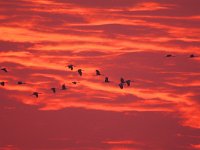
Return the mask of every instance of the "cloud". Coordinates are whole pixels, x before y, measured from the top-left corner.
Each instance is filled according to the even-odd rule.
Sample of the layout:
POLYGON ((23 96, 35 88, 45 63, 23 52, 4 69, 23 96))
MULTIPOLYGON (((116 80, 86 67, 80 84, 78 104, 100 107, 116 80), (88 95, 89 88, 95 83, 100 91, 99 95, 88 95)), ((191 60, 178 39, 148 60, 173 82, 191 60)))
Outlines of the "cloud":
POLYGON ((135 0, 109 0, 105 1, 99 0, 89 0, 85 1, 77 0, 40 0, 36 1, 20 0, 0 2, 2 6, 0 18, 0 66, 8 68, 9 73, 0 72, 0 81, 8 81, 5 87, 0 86, 1 104, 1 117, 4 121, 1 125, 2 135, 8 136, 9 141, 0 136, 1 148, 14 148, 20 146, 25 149, 30 149, 31 145, 39 145, 35 149, 48 148, 52 146, 62 150, 62 144, 68 148, 82 148, 119 149, 123 147, 133 149, 173 149, 198 148, 199 142, 198 136, 200 126, 199 79, 199 57, 189 58, 190 54, 200 55, 199 47, 200 43, 199 16, 198 2, 194 1, 178 0, 143 1, 135 0), (118 87, 121 77, 135 81, 129 87, 125 86, 123 90, 118 87), (37 99, 32 94, 35 90, 42 93, 37 99), (104 76, 95 76, 95 69, 99 69, 104 76), (82 77, 78 76, 77 71, 80 68, 84 69, 82 77), (66 66, 73 63, 75 67, 72 72, 66 66), (60 90, 63 83, 69 88, 65 91, 60 90), (28 83, 21 86, 17 85, 17 81, 23 81, 28 83), (103 82, 106 76, 112 81, 108 84, 103 82), (24 128, 18 131, 17 129, 7 125, 13 125, 24 128), (172 58, 165 58, 168 53, 177 56, 172 58), (52 93, 51 87, 58 89, 56 94, 52 93), (73 85, 71 81, 78 81, 78 85, 73 85), (15 122, 15 118, 19 119, 19 122, 15 122), (27 128, 29 137, 25 132, 27 128), (27 143, 25 146, 19 143, 27 143), (36 133, 40 133, 41 137, 36 133))

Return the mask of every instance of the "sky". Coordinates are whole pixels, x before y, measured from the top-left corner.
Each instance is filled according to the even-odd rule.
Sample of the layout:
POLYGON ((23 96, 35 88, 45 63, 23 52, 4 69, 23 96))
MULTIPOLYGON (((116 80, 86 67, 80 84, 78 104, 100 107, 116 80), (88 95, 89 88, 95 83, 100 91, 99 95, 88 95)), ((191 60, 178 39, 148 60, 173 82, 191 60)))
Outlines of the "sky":
POLYGON ((8 72, 0 71, 0 82, 6 82, 6 86, 0 86, 0 150, 59 150, 102 150, 196 150, 200 149, 200 56, 200 8, 200 1, 193 0, 82 0, 8 0, 0 2, 0 68, 7 68, 8 72), (130 88, 124 84, 124 89, 120 89, 118 85, 122 76, 126 80, 132 80, 130 88), (101 70, 101 76, 95 76, 95 69, 101 70), (78 76, 77 69, 83 69, 83 76, 78 76), (74 71, 67 68, 68 64, 74 64, 74 71), (41 93, 38 98, 32 95, 33 91, 41 93), (61 90, 61 84, 67 85, 67 90, 61 90), (109 77, 110 83, 104 83, 105 76, 109 77), (24 81, 25 85, 18 85, 17 81, 24 81), (52 86, 56 88, 55 95, 51 90, 52 86), (198 57, 190 58, 191 53, 198 57), (176 57, 165 57, 170 54, 176 57), (76 81, 79 83, 75 85, 71 82, 76 81))

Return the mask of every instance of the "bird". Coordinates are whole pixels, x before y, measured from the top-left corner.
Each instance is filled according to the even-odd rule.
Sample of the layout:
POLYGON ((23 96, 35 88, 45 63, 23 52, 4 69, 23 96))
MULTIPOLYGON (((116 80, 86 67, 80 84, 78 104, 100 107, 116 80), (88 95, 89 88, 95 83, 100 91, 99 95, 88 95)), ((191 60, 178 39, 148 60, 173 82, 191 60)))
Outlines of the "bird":
POLYGON ((81 77, 83 73, 82 72, 83 70, 82 69, 78 69, 78 73, 81 77))
POLYGON ((9 71, 5 68, 1 68, 1 70, 7 73, 9 71))
POLYGON ((175 57, 175 56, 171 54, 168 54, 164 57, 175 57))
POLYGON ((101 75, 100 71, 98 70, 96 70, 96 74, 97 76, 101 75))
POLYGON ((38 95, 42 93, 34 92, 31 94, 34 95, 37 99, 38 97, 40 96, 38 95))
POLYGON ((128 86, 130 86, 131 82, 134 82, 130 80, 126 80, 127 87, 128 86))
POLYGON ((73 70, 74 69, 74 65, 71 64, 67 66, 69 69, 73 70))
POLYGON ((123 79, 121 76, 120 81, 121 83, 125 83, 124 77, 123 79))
POLYGON ((76 85, 76 84, 80 82, 74 81, 71 83, 76 85))
POLYGON ((55 93, 56 93, 56 88, 51 88, 52 92, 55 93))
POLYGON ((110 82, 108 77, 105 77, 105 83, 109 83, 110 82))
POLYGON ((7 83, 3 81, 1 82, 0 83, 1 86, 5 86, 5 83, 7 83))
POLYGON ((192 54, 189 56, 190 58, 199 57, 197 56, 193 54, 192 54))
POLYGON ((61 90, 66 90, 67 88, 65 84, 63 84, 61 88, 61 90))
POLYGON ((124 84, 123 83, 119 83, 119 86, 122 90, 124 88, 124 84))
POLYGON ((19 81, 17 83, 18 85, 27 84, 25 82, 19 81))

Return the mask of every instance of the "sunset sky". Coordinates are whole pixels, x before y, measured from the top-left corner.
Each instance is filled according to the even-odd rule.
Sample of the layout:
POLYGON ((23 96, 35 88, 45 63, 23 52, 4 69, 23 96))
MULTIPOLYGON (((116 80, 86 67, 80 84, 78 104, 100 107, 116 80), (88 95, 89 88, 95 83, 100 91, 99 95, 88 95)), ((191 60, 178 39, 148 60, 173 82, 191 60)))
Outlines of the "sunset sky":
POLYGON ((0 150, 83 150, 173 150, 200 150, 200 0, 194 0, 60 0, 0 0, 0 68, 7 68, 8 72, 0 71, 0 82, 6 82, 6 86, 0 86, 0 150), (121 77, 132 80, 131 86, 124 85, 124 89, 120 89, 118 85, 121 77), (97 68, 104 75, 98 76, 94 75, 97 68), (83 69, 83 76, 78 76, 77 69, 83 69), (41 93, 38 98, 32 95, 33 91, 41 93), (104 77, 109 76, 110 83, 104 83, 104 77), (73 71, 67 68, 70 63, 75 66, 73 71), (16 85, 19 80, 28 83, 23 85, 16 85), (61 90, 61 84, 67 85, 67 90, 61 90), (51 91, 52 86, 58 90, 55 94, 51 91), (176 57, 165 57, 168 53, 176 57), (198 57, 190 58, 191 53, 198 57), (71 83, 73 81, 80 82, 75 85, 71 83))

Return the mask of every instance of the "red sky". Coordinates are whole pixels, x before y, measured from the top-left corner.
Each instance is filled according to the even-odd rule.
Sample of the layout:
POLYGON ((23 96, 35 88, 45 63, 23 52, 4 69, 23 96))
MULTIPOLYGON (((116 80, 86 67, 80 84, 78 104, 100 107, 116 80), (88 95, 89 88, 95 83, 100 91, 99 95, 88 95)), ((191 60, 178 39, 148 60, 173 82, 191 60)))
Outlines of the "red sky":
POLYGON ((194 0, 77 0, 19 0, 5 1, 1 0, 0 5, 0 67, 8 68, 8 73, 0 71, 0 81, 7 81, 6 86, 0 86, 0 150, 43 149, 60 150, 86 149, 97 150, 101 149, 118 150, 186 150, 200 149, 200 57, 189 58, 190 53, 200 56, 200 1, 194 0), (131 87, 126 87, 122 90, 118 86, 121 77, 134 80, 131 87), (94 76, 97 68, 113 82, 108 84, 104 83, 104 76, 94 76), (71 71, 64 66, 70 64, 75 64, 75 70, 71 71), (35 91, 43 93, 37 98, 30 95, 35 91), (62 84, 66 83, 68 88, 65 92, 60 90, 62 84), (77 69, 83 68, 83 77, 78 76, 77 69), (53 94, 49 88, 57 87, 57 93, 53 94), (165 54, 172 54, 177 57, 165 58, 165 54), (28 82, 24 85, 16 85, 17 81, 28 82), (78 85, 73 85, 71 81, 79 81, 78 85))

